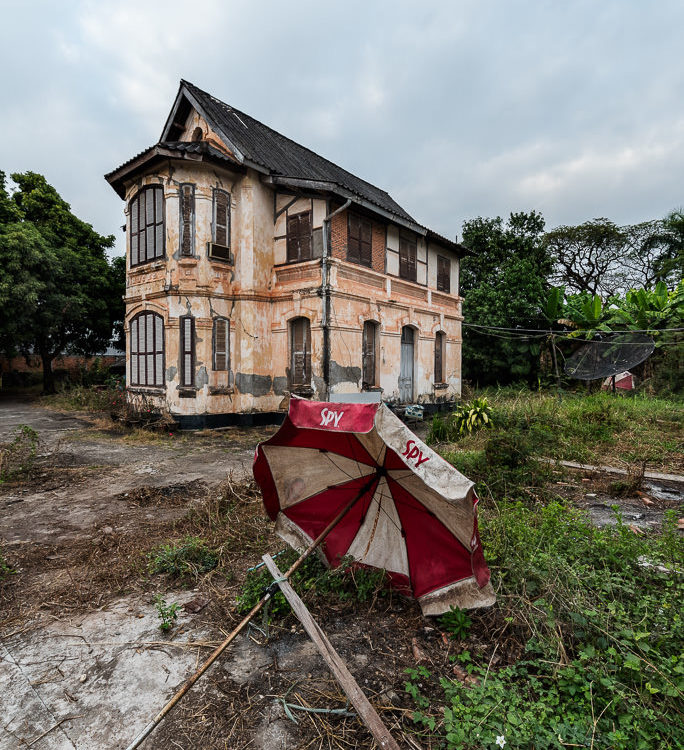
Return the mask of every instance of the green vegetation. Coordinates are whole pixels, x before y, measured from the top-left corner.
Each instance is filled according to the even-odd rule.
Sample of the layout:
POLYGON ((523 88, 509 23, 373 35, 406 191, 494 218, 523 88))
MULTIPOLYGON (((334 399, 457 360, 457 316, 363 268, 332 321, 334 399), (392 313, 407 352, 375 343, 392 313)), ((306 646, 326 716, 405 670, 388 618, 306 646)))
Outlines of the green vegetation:
MULTIPOLYGON (((383 588, 387 579, 385 571, 354 566, 351 559, 344 558, 336 569, 328 569, 317 555, 311 555, 291 577, 290 581, 298 594, 304 598, 308 592, 315 592, 317 599, 328 597, 345 602, 353 601, 367 602, 377 596, 384 596, 386 592, 383 588)), ((238 608, 241 613, 245 614, 255 606, 273 581, 269 572, 263 566, 249 572, 238 599, 238 608)), ((269 603, 269 613, 271 618, 276 620, 285 617, 290 611, 290 607, 282 593, 277 592, 269 603)), ((287 570, 295 561, 299 555, 293 550, 288 550, 278 557, 279 568, 283 571, 287 570)))
POLYGON ((214 569, 217 565, 219 557, 218 553, 209 547, 205 541, 195 536, 186 536, 179 543, 163 544, 152 550, 148 555, 149 564, 148 568, 151 573, 166 573, 175 577, 191 577, 196 578, 200 575, 214 569))
POLYGON ((679 635, 683 626, 681 606, 684 586, 674 567, 682 562, 682 545, 673 516, 669 517, 662 535, 644 538, 634 534, 618 520, 618 526, 596 529, 580 511, 556 503, 534 508, 500 499, 496 507, 484 511, 481 527, 505 628, 497 634, 497 643, 516 638, 522 645, 522 656, 494 669, 489 657, 466 650, 453 657, 468 680, 433 675, 424 667, 410 671, 406 688, 417 706, 413 718, 423 734, 439 739, 446 748, 495 748, 497 738, 503 737, 509 748, 605 747, 616 750, 681 748, 684 736, 680 705, 684 686, 684 662, 679 635), (645 560, 666 565, 670 573, 642 565, 645 560))
POLYGON ((123 398, 123 392, 115 386, 105 386, 96 388, 83 385, 77 385, 60 390, 56 393, 43 398, 42 403, 49 407, 69 411, 105 412, 113 411, 119 407, 123 398))
POLYGON ((491 407, 486 397, 474 398, 472 402, 460 404, 456 409, 445 417, 434 415, 433 420, 427 442, 440 442, 453 441, 463 436, 478 431, 483 428, 491 428, 493 424, 491 416, 491 407))
POLYGON ((9 353, 32 351, 42 358, 44 392, 53 393, 56 385, 51 363, 57 355, 63 352, 91 355, 106 348, 116 327, 118 339, 122 340, 124 309, 122 298, 125 288, 125 258, 119 257, 109 261, 106 253, 114 244, 114 236, 101 236, 71 212, 70 207, 42 175, 31 172, 11 174, 17 189, 11 193, 7 190, 5 174, 0 171, 0 350, 9 353))
POLYGON ((180 609, 180 605, 176 602, 168 604, 161 594, 157 594, 154 598, 154 602, 160 622, 159 627, 164 633, 168 631, 173 627, 178 616, 178 610, 180 609))
MULTIPOLYGON (((681 401, 673 399, 657 398, 642 395, 615 397, 607 392, 590 395, 565 394, 560 398, 551 394, 501 389, 488 394, 492 410, 493 429, 484 433, 462 436, 451 431, 447 436, 458 450, 444 446, 445 457, 466 474, 487 484, 496 481, 502 467, 508 470, 530 467, 536 457, 542 457, 600 464, 647 463, 649 467, 676 473, 682 469, 682 453, 681 436, 684 419, 681 401)), ((433 428, 428 436, 428 441, 437 442, 441 434, 433 428)), ((535 472, 549 473, 543 466, 536 466, 535 472)))
POLYGON ((1 548, 0 549, 0 582, 4 581, 8 577, 16 572, 12 566, 8 563, 1 548))
POLYGON ((466 637, 471 626, 472 622, 466 611, 460 609, 456 607, 451 606, 448 612, 447 612, 439 618, 440 627, 449 633, 450 638, 456 640, 461 639, 466 637))
POLYGON ((23 424, 13 430, 12 438, 9 442, 0 444, 0 481, 4 481, 28 474, 34 466, 39 442, 39 435, 34 429, 27 425, 23 424))

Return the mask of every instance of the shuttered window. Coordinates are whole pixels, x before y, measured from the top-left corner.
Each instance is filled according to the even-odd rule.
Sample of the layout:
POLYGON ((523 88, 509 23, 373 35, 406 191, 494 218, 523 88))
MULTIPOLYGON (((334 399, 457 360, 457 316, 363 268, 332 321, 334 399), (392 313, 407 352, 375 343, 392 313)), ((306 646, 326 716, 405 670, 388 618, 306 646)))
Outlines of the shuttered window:
POLYGON ((311 356, 310 327, 309 320, 305 318, 297 318, 291 322, 291 337, 290 378, 292 387, 309 386, 311 381, 311 356))
POLYGON ((399 277, 413 281, 417 281, 417 246, 415 238, 407 236, 400 235, 399 246, 399 277))
POLYGON ((376 342, 377 324, 371 321, 365 321, 363 329, 362 354, 362 380, 363 388, 370 388, 376 386, 376 342))
POLYGON ((287 216, 287 258, 288 262, 294 262, 308 260, 312 257, 311 251, 312 243, 312 230, 311 211, 300 213, 287 216))
POLYGON ((187 316, 179 318, 180 326, 180 383, 182 387, 194 387, 195 354, 195 322, 193 317, 187 316))
POLYGON ((218 189, 213 189, 213 211, 212 234, 212 241, 216 244, 226 247, 230 247, 230 194, 224 190, 218 189))
POLYGON ((158 313, 144 312, 135 316, 130 323, 130 385, 149 386, 162 386, 164 382, 164 330, 163 319, 158 313))
POLYGON ((434 383, 444 383, 444 360, 445 334, 442 332, 437 332, 435 339, 434 366, 434 383))
POLYGON ((450 259, 441 256, 437 256, 437 290, 447 293, 450 293, 450 278, 451 274, 450 263, 450 259))
POLYGON ((228 319, 224 318, 215 318, 213 325, 213 369, 222 371, 230 369, 230 323, 228 319))
POLYGON ((372 264, 372 225, 370 221, 351 212, 348 217, 348 229, 347 260, 356 263, 370 267, 372 264))
POLYGON ((184 256, 194 256, 195 214, 195 187, 193 184, 185 183, 180 185, 179 192, 180 209, 179 211, 180 221, 179 234, 180 254, 184 256))
POLYGON ((165 252, 164 243, 164 202, 163 187, 155 185, 146 187, 140 190, 129 204, 130 226, 130 266, 132 267, 164 257, 165 252))

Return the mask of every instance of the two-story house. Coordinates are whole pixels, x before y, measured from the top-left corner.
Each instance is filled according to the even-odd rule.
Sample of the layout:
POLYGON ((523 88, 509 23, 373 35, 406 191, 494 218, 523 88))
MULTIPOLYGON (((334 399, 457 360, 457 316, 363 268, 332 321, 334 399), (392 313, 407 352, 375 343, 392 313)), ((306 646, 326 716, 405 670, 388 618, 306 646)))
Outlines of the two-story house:
POLYGON ((273 419, 290 393, 326 400, 338 393, 380 391, 383 400, 396 403, 438 403, 461 395, 461 300, 458 295, 460 246, 419 224, 385 192, 183 80, 159 141, 105 177, 126 204, 127 260, 126 313, 128 398, 145 398, 146 402, 168 410, 185 427, 197 427, 273 419))

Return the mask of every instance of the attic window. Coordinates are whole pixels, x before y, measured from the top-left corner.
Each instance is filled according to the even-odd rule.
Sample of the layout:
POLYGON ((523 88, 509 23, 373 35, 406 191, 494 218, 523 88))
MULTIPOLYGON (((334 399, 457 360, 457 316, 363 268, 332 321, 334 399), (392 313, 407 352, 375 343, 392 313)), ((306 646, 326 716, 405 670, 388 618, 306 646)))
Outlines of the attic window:
POLYGON ((198 142, 202 140, 203 140, 203 131, 201 127, 196 127, 193 132, 192 135, 192 139, 190 139, 194 142, 198 142))

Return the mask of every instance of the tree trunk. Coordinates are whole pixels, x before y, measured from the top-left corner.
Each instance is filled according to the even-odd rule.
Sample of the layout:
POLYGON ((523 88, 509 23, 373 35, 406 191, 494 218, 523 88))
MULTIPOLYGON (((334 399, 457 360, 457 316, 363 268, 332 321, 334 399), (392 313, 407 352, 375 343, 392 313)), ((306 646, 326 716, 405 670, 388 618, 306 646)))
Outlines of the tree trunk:
POLYGON ((41 352, 40 357, 41 355, 43 374, 43 394, 52 394, 56 392, 54 374, 52 368, 53 355, 52 355, 47 352, 41 352))

